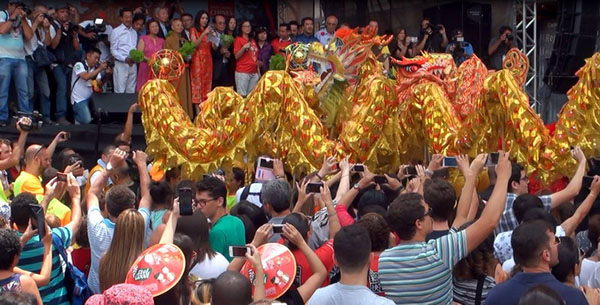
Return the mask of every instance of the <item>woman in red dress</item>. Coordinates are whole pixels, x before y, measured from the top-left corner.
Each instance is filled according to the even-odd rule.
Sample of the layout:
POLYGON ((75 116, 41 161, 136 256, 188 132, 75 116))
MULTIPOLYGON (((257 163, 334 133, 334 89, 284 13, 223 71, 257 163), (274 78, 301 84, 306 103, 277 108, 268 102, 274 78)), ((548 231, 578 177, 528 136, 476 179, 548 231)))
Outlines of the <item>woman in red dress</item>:
POLYGON ((212 83, 212 71, 213 67, 211 51, 211 43, 209 40, 209 35, 214 35, 214 30, 208 24, 209 20, 209 16, 207 12, 203 10, 197 13, 195 20, 194 27, 190 29, 190 40, 196 45, 196 49, 192 57, 190 68, 191 76, 191 80, 192 102, 195 106, 196 111, 198 112, 200 108, 199 106, 207 97, 208 92, 210 92, 212 83))

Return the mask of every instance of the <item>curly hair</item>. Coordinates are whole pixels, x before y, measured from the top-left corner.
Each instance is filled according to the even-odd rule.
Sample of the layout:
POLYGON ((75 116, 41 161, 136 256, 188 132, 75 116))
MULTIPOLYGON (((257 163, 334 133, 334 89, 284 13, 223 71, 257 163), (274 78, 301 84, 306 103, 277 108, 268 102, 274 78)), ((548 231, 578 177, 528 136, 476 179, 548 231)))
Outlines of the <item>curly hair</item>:
POLYGON ((389 242, 390 230, 383 216, 379 214, 375 213, 367 213, 358 220, 357 224, 364 227, 368 230, 370 236, 371 242, 371 252, 379 252, 383 251, 388 248, 389 242))
MULTIPOLYGON (((493 245, 494 239, 494 235, 490 234, 483 242, 466 257, 458 262, 453 269, 453 275, 458 280, 469 280, 476 279, 482 276, 488 275, 489 267, 497 262, 493 254, 494 250, 493 245)), ((472 224, 472 222, 467 222, 458 229, 463 230, 472 224)))
POLYGON ((4 251, 0 251, 0 270, 7 270, 11 269, 14 259, 20 255, 22 250, 19 238, 15 231, 8 229, 0 229, 0 246, 4 251))

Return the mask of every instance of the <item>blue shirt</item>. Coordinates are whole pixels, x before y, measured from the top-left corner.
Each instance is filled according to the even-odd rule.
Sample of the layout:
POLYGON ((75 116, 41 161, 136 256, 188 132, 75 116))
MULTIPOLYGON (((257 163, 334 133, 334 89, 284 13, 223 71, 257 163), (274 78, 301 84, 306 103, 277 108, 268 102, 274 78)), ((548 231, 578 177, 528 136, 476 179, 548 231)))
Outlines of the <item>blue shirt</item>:
MULTIPOLYGON (((44 305, 70 305, 66 288, 64 284, 64 277, 59 251, 52 244, 52 265, 50 282, 44 286, 38 288, 44 305)), ((39 235, 35 234, 24 246, 17 266, 21 269, 36 273, 40 272, 42 266, 44 247, 43 242, 39 239, 39 235)), ((64 249, 68 248, 71 244, 73 232, 68 227, 53 228, 51 233, 58 236, 62 239, 64 249)))
MULTIPOLYGON (((473 48, 471 44, 465 41, 466 42, 462 42, 464 51, 463 55, 457 58, 456 59, 456 64, 459 65, 466 60, 474 53, 473 48)), ((451 47, 457 44, 458 43, 454 41, 449 43, 446 47, 445 52, 448 53, 453 53, 449 51, 451 47)))
POLYGON ((568 305, 583 305, 588 303, 583 293, 579 290, 565 285, 561 283, 550 273, 531 273, 521 272, 505 282, 498 285, 493 288, 488 292, 485 304, 490 305, 502 304, 503 305, 515 305, 519 304, 519 300, 526 290, 535 285, 542 284, 556 291, 568 305))
POLYGON ((296 36, 295 37, 293 41, 293 42, 297 42, 306 44, 310 44, 312 42, 319 42, 319 41, 316 37, 312 35, 308 36, 304 34, 301 34, 296 36))

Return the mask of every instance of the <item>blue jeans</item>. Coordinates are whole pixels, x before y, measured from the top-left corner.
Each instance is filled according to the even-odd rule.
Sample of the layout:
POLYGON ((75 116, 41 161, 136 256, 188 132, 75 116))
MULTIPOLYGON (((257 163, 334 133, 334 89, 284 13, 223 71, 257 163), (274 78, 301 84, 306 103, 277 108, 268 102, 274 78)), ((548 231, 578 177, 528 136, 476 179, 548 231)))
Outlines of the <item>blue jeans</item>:
POLYGON ((11 78, 14 78, 14 80, 18 98, 18 106, 20 111, 28 113, 32 112, 28 97, 27 78, 28 73, 26 60, 22 59, 2 58, 0 60, 0 120, 4 121, 8 121, 9 117, 8 100, 9 90, 11 78))
POLYGON ((89 124, 92 120, 91 114, 89 106, 91 99, 86 99, 84 100, 73 104, 73 110, 74 116, 76 123, 85 124, 89 124))
POLYGON ((55 117, 57 120, 66 116, 67 107, 67 103, 70 90, 70 83, 72 68, 65 66, 57 65, 52 70, 56 83, 56 108, 55 117))
POLYGON ((40 102, 40 111, 43 115, 45 119, 50 119, 51 104, 50 97, 50 91, 48 78, 47 73, 45 68, 38 68, 35 63, 31 58, 27 57, 28 73, 27 81, 29 92, 30 105, 33 105, 34 100, 36 96, 39 96, 40 102))

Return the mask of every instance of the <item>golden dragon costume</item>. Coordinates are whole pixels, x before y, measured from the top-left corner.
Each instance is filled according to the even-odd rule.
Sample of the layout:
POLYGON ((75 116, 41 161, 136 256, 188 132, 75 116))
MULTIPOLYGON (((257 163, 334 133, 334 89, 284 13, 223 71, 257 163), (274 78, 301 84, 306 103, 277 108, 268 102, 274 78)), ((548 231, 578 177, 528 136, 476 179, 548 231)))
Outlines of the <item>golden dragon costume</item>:
POLYGON ((425 152, 450 155, 461 153, 474 154, 498 150, 499 141, 530 172, 536 171, 544 182, 572 173, 574 162, 570 156, 569 146, 580 145, 588 156, 596 156, 600 151, 600 86, 599 82, 600 54, 595 54, 577 74, 579 81, 568 93, 568 101, 560 112, 555 134, 552 138, 540 118, 529 106, 527 95, 522 91, 523 66, 509 61, 503 70, 490 72, 475 55, 456 68, 450 55, 425 53, 413 59, 394 61, 397 68, 396 81, 384 76, 372 49, 386 44, 390 39, 377 36, 366 28, 361 35, 355 30, 337 30, 335 39, 327 46, 294 44, 288 48, 288 71, 270 71, 264 74, 252 93, 244 99, 230 88, 220 87, 213 90, 201 107, 201 112, 192 122, 182 110, 175 90, 168 80, 176 76, 183 63, 174 51, 162 50, 153 56, 151 68, 158 78, 150 81, 140 90, 139 99, 149 154, 166 168, 181 165, 185 176, 190 177, 238 162, 252 163, 261 153, 284 159, 287 168, 297 174, 314 170, 321 164, 324 156, 350 157, 352 161, 365 163, 376 172, 392 172, 402 163, 423 158, 425 152))

